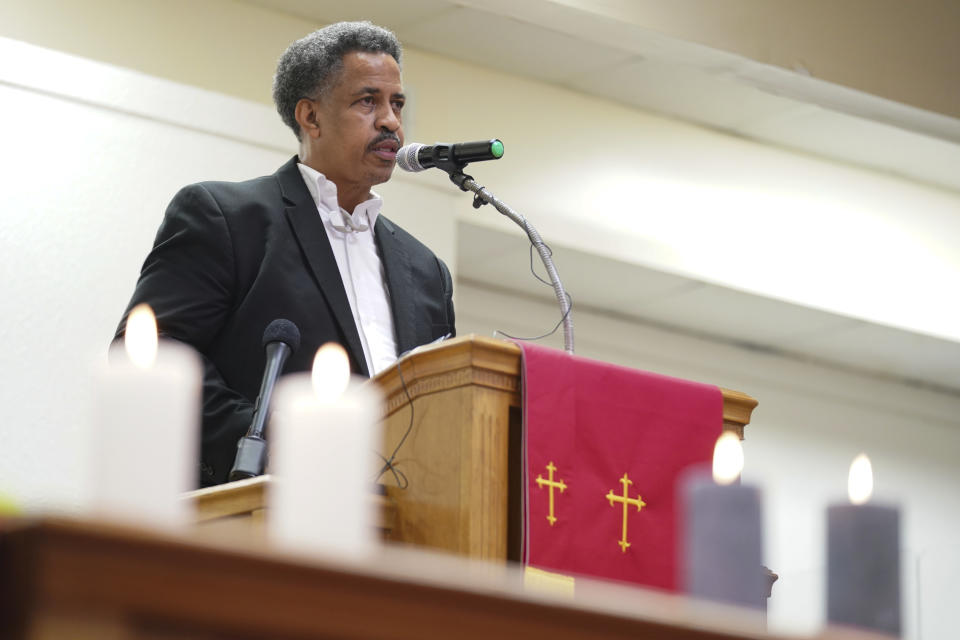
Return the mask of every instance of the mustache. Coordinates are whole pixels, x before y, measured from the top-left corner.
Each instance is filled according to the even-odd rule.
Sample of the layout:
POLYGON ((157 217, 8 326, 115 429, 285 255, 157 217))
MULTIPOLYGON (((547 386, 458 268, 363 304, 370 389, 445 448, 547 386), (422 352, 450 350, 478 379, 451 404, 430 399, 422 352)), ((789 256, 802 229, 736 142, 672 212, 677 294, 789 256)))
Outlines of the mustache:
POLYGON ((372 149, 383 142, 390 140, 396 142, 399 148, 402 145, 398 135, 396 133, 388 131, 383 131, 368 145, 368 149, 372 149))

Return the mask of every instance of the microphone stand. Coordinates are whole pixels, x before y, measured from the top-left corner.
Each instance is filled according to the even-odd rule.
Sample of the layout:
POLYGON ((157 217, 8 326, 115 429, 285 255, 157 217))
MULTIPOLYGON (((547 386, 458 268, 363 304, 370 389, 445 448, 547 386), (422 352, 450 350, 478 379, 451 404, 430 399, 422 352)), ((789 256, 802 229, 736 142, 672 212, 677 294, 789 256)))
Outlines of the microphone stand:
POLYGON ((464 165, 447 160, 435 162, 435 166, 447 171, 452 182, 463 191, 474 192, 473 206, 478 209, 485 204, 491 205, 523 229, 540 256, 548 274, 561 310, 564 340, 564 350, 572 356, 574 352, 574 332, 570 301, 562 284, 548 248, 543 242, 539 234, 523 215, 517 213, 483 186, 477 184, 472 176, 463 173, 464 165))

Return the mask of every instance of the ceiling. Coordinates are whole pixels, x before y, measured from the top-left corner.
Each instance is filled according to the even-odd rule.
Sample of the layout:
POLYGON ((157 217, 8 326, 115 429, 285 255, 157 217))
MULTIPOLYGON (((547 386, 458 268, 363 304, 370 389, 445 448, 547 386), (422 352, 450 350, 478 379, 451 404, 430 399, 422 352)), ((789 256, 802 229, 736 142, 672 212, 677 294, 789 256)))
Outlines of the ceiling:
POLYGON ((904 176, 960 191, 960 120, 922 110, 812 78, 803 73, 762 64, 743 57, 663 35, 554 0, 350 0, 247 0, 247 2, 323 23, 345 20, 370 19, 395 31, 405 45, 505 72, 539 80, 718 129, 732 134, 904 176))
MULTIPOLYGON (((913 108, 737 56, 675 39, 550 0, 407 0, 400 2, 380 0, 246 0, 251 3, 324 23, 368 18, 395 31, 406 46, 554 84, 759 141, 899 175, 960 192, 960 120, 913 108)), ((576 304, 647 322, 805 359, 820 361, 960 394, 960 344, 845 317, 617 261, 565 247, 554 247, 557 262, 576 304)), ((515 277, 528 268, 527 243, 518 228, 516 235, 460 222, 458 278, 515 292, 548 300, 551 293, 533 279, 515 277)))

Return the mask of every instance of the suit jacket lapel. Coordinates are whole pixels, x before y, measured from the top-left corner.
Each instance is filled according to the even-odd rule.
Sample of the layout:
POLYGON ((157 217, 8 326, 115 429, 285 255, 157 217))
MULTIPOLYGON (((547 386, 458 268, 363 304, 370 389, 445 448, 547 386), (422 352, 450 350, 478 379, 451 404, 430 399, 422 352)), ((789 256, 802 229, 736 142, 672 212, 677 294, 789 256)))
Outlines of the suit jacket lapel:
POLYGON ((277 173, 286 207, 285 212, 308 265, 330 307, 346 341, 348 349, 363 375, 369 376, 362 347, 337 264, 325 229, 315 203, 304 182, 295 157, 281 168, 277 173))
POLYGON ((384 269, 389 292, 395 331, 397 340, 397 352, 401 354, 417 346, 415 315, 415 303, 412 293, 414 291, 412 269, 408 253, 402 243, 397 240, 394 225, 382 215, 379 215, 375 227, 375 237, 384 269))

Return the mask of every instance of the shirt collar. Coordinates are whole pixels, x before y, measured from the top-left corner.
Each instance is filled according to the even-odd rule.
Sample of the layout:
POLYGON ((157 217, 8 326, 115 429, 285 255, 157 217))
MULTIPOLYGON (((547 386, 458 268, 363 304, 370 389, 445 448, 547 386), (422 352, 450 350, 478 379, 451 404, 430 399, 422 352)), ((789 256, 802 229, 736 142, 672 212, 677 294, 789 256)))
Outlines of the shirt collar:
POLYGON ((352 213, 348 212, 339 205, 338 201, 336 184, 329 180, 320 172, 302 163, 298 163, 298 167, 309 191, 321 215, 331 215, 336 212, 350 218, 357 224, 368 224, 373 229, 382 207, 382 198, 376 193, 371 190, 371 197, 357 205, 352 213))

